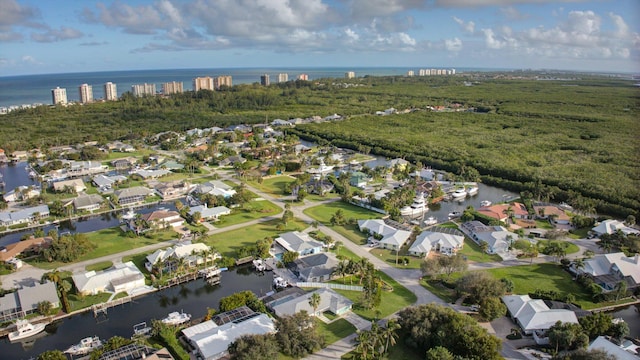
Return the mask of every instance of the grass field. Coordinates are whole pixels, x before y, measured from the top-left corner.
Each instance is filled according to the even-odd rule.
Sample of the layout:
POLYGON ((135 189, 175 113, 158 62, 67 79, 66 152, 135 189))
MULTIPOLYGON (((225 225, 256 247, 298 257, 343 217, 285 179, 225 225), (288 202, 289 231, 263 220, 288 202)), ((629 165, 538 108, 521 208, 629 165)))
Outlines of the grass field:
POLYGON ((234 257, 237 250, 245 246, 254 245, 257 240, 267 237, 273 237, 281 233, 290 231, 303 230, 309 225, 298 221, 290 221, 287 225, 284 230, 280 231, 276 230, 276 225, 280 223, 280 220, 274 220, 222 233, 211 236, 204 242, 215 249, 223 256, 234 257))
POLYGON ((98 263, 92 264, 85 267, 86 272, 87 271, 100 271, 105 270, 113 266, 113 262, 109 261, 104 261, 98 263))
MULTIPOLYGON (((133 249, 174 239, 178 237, 174 231, 170 230, 161 230, 150 238, 142 236, 131 238, 125 236, 119 227, 115 227, 92 232, 86 234, 89 241, 96 246, 94 249, 80 257, 75 262, 83 261, 97 258, 108 255, 114 254, 133 249)), ((66 265, 65 263, 57 262, 29 261, 30 265, 45 269, 54 269, 66 265)))
MULTIPOLYGON (((348 298, 354 302, 353 308, 353 312, 362 317, 368 320, 383 318, 394 313, 399 310, 413 304, 417 299, 413 293, 379 270, 378 273, 387 284, 393 287, 393 291, 383 293, 380 306, 374 309, 365 309, 356 305, 359 301, 361 293, 356 291, 349 291, 336 289, 335 291, 348 298)), ((354 286, 358 283, 354 281, 354 286)))
POLYGON ((222 216, 219 221, 212 224, 216 227, 223 228, 229 226, 246 222, 264 217, 277 215, 282 212, 282 209, 273 203, 266 200, 252 200, 242 208, 238 208, 232 209, 232 213, 230 215, 222 216))
POLYGON ((470 261, 482 263, 485 262, 499 262, 503 260, 499 255, 495 254, 488 254, 482 251, 480 247, 476 243, 465 236, 464 244, 463 248, 458 252, 467 258, 467 260, 470 261))
POLYGON ((373 249, 369 252, 375 255, 386 263, 399 268, 415 269, 419 269, 422 262, 424 258, 419 258, 415 256, 408 255, 407 251, 407 247, 403 247, 397 256, 398 262, 396 265, 396 252, 391 250, 378 248, 373 249), (409 259, 409 263, 406 265, 403 264, 403 258, 409 259))
POLYGON ((285 189, 286 185, 295 181, 295 178, 287 175, 283 175, 279 176, 276 176, 265 178, 261 184, 255 181, 248 181, 249 185, 261 191, 269 194, 275 197, 280 197, 285 196, 285 189))
POLYGON ((319 333, 324 336, 327 345, 331 344, 337 341, 354 333, 357 329, 350 323, 344 319, 338 319, 328 324, 318 320, 316 321, 316 325, 319 333))
MULTIPOLYGON (((576 253, 580 251, 580 248, 576 245, 567 241, 566 242, 561 240, 558 240, 568 245, 566 252, 568 254, 572 254, 576 253)), ((549 240, 542 240, 538 241, 538 243, 541 247, 541 248, 546 247, 549 242, 549 240)))
POLYGON ((326 225, 330 225, 330 219, 338 209, 343 211, 345 219, 353 218, 356 219, 368 219, 381 218, 382 214, 377 213, 357 206, 338 201, 323 205, 309 208, 304 211, 305 214, 326 225))

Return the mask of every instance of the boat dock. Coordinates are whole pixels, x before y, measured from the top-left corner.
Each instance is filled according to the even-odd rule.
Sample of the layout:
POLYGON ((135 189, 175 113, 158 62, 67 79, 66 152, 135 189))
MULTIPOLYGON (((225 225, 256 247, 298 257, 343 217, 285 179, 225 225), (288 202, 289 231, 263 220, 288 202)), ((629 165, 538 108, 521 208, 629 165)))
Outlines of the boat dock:
POLYGON ((109 308, 127 303, 131 302, 133 298, 132 296, 126 296, 121 298, 110 301, 103 303, 93 305, 91 308, 94 314, 94 317, 97 317, 102 314, 106 316, 109 308))

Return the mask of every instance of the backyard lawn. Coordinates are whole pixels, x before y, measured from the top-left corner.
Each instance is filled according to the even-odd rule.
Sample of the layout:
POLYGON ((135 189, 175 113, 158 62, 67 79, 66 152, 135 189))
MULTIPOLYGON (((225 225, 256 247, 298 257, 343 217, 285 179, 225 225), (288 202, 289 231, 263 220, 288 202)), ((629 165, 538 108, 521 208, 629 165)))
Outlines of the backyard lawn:
POLYGON ((308 225, 299 221, 289 221, 284 230, 280 231, 276 230, 276 225, 282 222, 279 220, 273 220, 222 233, 210 236, 203 242, 212 247, 223 256, 230 257, 235 257, 237 250, 245 246, 255 245, 255 242, 266 237, 274 237, 281 233, 305 229, 308 225))
POLYGON ((388 264, 400 268, 415 269, 419 269, 422 262, 423 262, 423 258, 415 257, 417 256, 408 255, 407 251, 408 247, 404 246, 400 251, 398 255, 396 256, 396 252, 391 250, 378 248, 373 249, 369 252, 375 255, 388 264), (408 264, 404 266, 403 259, 407 258, 409 260, 408 264), (397 257, 397 265, 396 263, 396 259, 397 257))
POLYGON ((501 262, 502 258, 496 254, 488 254, 482 251, 479 245, 465 236, 464 244, 463 248, 458 252, 466 257, 468 261, 476 262, 480 263, 489 262, 501 262))
MULTIPOLYGON (((96 247, 73 262, 78 262, 98 258, 104 256, 118 253, 129 250, 178 238, 177 233, 171 230, 163 230, 156 233, 150 238, 143 236, 135 237, 131 238, 124 235, 122 231, 119 227, 114 227, 93 232, 85 233, 89 241, 96 247)), ((66 263, 58 262, 45 262, 37 260, 28 262, 32 265, 44 269, 54 269, 66 265, 66 263)))
POLYGON ((316 326, 320 334, 324 336, 327 345, 331 344, 337 341, 354 333, 357 329, 350 323, 344 319, 338 319, 327 324, 319 320, 316 321, 316 326))
POLYGON ((286 185, 295 181, 295 178, 287 175, 282 175, 280 176, 276 176, 265 178, 261 184, 255 181, 248 181, 249 185, 261 191, 269 194, 275 197, 280 197, 285 196, 285 189, 286 185))
POLYGON ((273 203, 266 200, 252 200, 241 208, 232 209, 232 213, 229 215, 222 216, 219 221, 212 224, 216 227, 222 228, 233 225, 246 222, 264 217, 276 215, 282 212, 282 209, 273 203))

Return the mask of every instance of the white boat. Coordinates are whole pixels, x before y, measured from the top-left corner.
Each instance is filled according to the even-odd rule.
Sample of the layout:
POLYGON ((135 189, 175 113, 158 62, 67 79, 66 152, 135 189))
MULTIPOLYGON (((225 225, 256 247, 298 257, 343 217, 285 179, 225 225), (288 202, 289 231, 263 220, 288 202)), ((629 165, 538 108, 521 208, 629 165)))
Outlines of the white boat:
POLYGON ((144 336, 148 334, 152 331, 152 327, 147 326, 146 322, 142 322, 133 326, 134 334, 134 336, 144 336))
POLYGON ((279 277, 274 277, 273 283, 274 287, 279 288, 285 288, 289 286, 289 284, 284 278, 277 276, 279 277))
POLYGON ((423 193, 418 193, 414 199, 412 205, 404 207, 400 210, 401 216, 413 216, 411 217, 419 216, 423 214, 428 211, 428 207, 424 198, 423 193))
POLYGON ((449 213, 448 216, 450 219, 459 217, 463 214, 459 211, 453 211, 449 213))
POLYGON ((77 344, 73 345, 63 352, 72 355, 83 355, 87 354, 96 349, 102 347, 102 341, 96 336, 84 338, 77 344))
POLYGON ((126 221, 135 219, 137 214, 135 213, 133 209, 130 208, 127 212, 122 214, 122 217, 121 217, 123 221, 126 221))
POLYGON ((467 194, 471 196, 477 194, 479 189, 478 186, 474 185, 469 187, 466 190, 467 194))
POLYGON ((483 207, 487 207, 492 205, 492 202, 488 200, 483 200, 482 202, 481 200, 480 206, 483 207))
POLYGON ((261 272, 266 270, 267 268, 266 264, 265 263, 262 259, 256 259, 254 260, 253 261, 253 265, 256 270, 257 271, 261 272))
POLYGON ((15 341, 29 337, 37 334, 44 331, 46 324, 42 323, 38 324, 31 324, 29 321, 20 319, 16 323, 16 331, 9 333, 8 337, 10 341, 15 341))
POLYGON ((467 193, 464 188, 460 188, 462 189, 457 189, 450 195, 455 199, 462 199, 466 197, 467 195, 467 193))
POLYGON ((427 226, 435 225, 439 222, 438 221, 435 217, 431 216, 425 220, 424 223, 427 226))
POLYGON ((171 325, 179 325, 187 322, 191 320, 191 315, 183 312, 172 312, 168 314, 168 316, 161 320, 164 324, 171 325))

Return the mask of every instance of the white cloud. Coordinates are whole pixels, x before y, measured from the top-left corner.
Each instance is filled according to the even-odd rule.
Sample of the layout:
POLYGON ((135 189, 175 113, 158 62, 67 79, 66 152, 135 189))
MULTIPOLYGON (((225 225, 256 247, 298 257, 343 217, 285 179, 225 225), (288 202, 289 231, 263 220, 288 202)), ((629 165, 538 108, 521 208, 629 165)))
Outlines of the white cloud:
POLYGON ((456 23, 460 25, 460 26, 465 32, 473 34, 475 31, 475 24, 473 21, 465 22, 465 21, 454 16, 453 18, 456 23))
POLYGON ((500 9, 501 14, 507 19, 512 21, 521 20, 525 19, 529 17, 527 14, 522 13, 514 7, 512 6, 507 6, 509 7, 504 7, 500 9))
POLYGON ((486 46, 490 49, 501 49, 505 47, 507 42, 499 40, 494 33, 495 32, 491 29, 482 29, 482 33, 484 34, 486 46))
POLYGON ((50 29, 44 33, 31 33, 31 39, 37 42, 54 42, 67 40, 79 38, 84 36, 84 34, 78 30, 63 26, 61 26, 60 29, 50 29))
POLYGON ((29 6, 21 5, 14 0, 0 0, 0 42, 5 42, 18 41, 23 39, 23 36, 20 32, 16 31, 16 27, 21 27, 41 28, 42 24, 34 21, 39 15, 38 10, 29 6))
POLYGON ((41 64, 40 62, 36 60, 33 56, 29 55, 25 55, 21 57, 21 61, 24 63, 29 64, 41 64))
POLYGON ((458 37, 451 39, 446 39, 444 43, 445 45, 446 50, 450 51, 451 52, 457 52, 461 50, 462 48, 462 42, 458 37))

